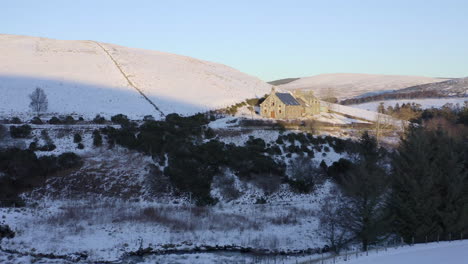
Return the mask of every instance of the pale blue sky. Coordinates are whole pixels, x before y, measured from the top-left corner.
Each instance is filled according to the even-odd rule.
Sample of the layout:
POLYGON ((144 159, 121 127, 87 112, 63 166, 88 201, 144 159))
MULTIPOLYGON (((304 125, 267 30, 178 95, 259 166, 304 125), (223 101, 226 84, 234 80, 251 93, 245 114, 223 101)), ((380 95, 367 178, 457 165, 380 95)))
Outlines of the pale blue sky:
POLYGON ((112 0, 91 1, 83 0, 1 0, 0 33, 38 36, 61 39, 89 39, 132 47, 157 50, 186 55, 225 64, 265 80, 339 72, 420 75, 438 77, 459 77, 468 76, 468 0, 454 0, 372 0, 282 1, 206 0, 128 1, 112 0))

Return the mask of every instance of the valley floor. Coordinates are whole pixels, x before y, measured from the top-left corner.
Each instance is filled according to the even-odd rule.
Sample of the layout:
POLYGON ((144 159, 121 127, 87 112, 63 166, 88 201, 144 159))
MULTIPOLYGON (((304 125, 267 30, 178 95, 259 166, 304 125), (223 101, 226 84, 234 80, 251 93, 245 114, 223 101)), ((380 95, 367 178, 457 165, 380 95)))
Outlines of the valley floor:
MULTIPOLYGON (((16 232, 16 237, 2 242, 3 249, 10 249, 25 253, 62 255, 69 259, 75 259, 81 254, 88 255, 88 261, 119 261, 126 253, 149 248, 153 251, 163 252, 178 251, 190 251, 196 248, 224 246, 236 248, 250 248, 264 252, 298 252, 302 250, 315 250, 326 245, 317 232, 319 223, 318 210, 320 203, 329 190, 326 182, 324 187, 312 195, 297 195, 291 196, 290 192, 280 192, 270 197, 267 204, 258 204, 239 201, 229 204, 219 204, 213 207, 202 208, 185 205, 183 201, 174 201, 168 204, 137 201, 131 202, 113 199, 94 199, 75 201, 42 200, 29 207, 21 208, 0 208, 1 222, 8 225, 16 232)), ((233 253, 225 254, 228 260, 236 257, 235 249, 233 253)))

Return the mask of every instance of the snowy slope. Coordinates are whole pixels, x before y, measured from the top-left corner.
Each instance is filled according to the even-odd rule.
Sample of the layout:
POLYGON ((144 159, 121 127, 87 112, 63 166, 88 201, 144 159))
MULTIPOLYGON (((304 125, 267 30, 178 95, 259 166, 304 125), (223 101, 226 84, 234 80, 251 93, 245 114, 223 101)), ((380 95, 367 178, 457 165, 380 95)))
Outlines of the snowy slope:
POLYGON ((331 89, 336 97, 340 99, 348 98, 368 93, 397 90, 417 85, 445 81, 446 79, 433 78, 429 77, 413 76, 384 75, 370 74, 337 73, 335 73, 337 74, 324 74, 302 78, 280 86, 281 88, 290 90, 299 89, 310 89, 314 91, 318 97, 322 97, 327 96, 328 90, 331 89))
POLYGON ((44 89, 49 98, 49 112, 67 113, 79 113, 90 117, 98 113, 109 115, 123 113, 133 117, 139 117, 150 114, 158 118, 159 114, 153 105, 139 93, 138 89, 165 114, 176 112, 183 114, 191 114, 201 111, 223 107, 242 101, 247 98, 262 96, 270 91, 270 86, 258 79, 221 64, 214 63, 183 56, 156 51, 128 48, 116 45, 100 43, 92 41, 70 41, 11 35, 0 35, 0 115, 9 115, 29 111, 28 106, 29 100, 27 96, 38 86, 44 89))
POLYGON ((382 251, 379 253, 372 252, 369 256, 363 256, 356 259, 351 254, 351 260, 340 262, 338 263, 361 264, 373 264, 377 263, 382 264, 414 264, 418 263, 425 264, 452 264, 467 263, 468 255, 468 240, 463 241, 445 242, 441 243, 419 244, 413 246, 409 246, 396 249, 390 249, 386 252, 382 251))

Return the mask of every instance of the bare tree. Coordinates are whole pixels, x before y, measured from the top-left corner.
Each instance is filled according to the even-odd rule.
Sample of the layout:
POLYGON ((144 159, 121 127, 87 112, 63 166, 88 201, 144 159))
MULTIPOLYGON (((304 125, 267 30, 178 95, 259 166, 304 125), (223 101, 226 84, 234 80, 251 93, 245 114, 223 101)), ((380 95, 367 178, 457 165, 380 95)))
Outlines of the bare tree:
POLYGON ((346 215, 343 214, 344 205, 346 201, 339 191, 335 189, 331 193, 333 192, 335 194, 330 195, 325 198, 320 210, 319 218, 320 222, 320 233, 323 238, 325 238, 328 243, 331 250, 337 253, 347 244, 353 240, 353 235, 347 228, 343 226, 343 222, 345 222, 346 215))
POLYGON ((29 96, 31 100, 30 105, 29 105, 32 111, 36 113, 37 117, 38 116, 42 113, 47 111, 48 107, 48 102, 47 97, 43 89, 39 87, 36 87, 36 88, 29 96))
POLYGON ((378 144, 379 143, 380 143, 382 136, 385 131, 394 129, 394 121, 392 117, 390 116, 379 112, 376 116, 375 125, 374 123, 375 132, 375 136, 378 144))

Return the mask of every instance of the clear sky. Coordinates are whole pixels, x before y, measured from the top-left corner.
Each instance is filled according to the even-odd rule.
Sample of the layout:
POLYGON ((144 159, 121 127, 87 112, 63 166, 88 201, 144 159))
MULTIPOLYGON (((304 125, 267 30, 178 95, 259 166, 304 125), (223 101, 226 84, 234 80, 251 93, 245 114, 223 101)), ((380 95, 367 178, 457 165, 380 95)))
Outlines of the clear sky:
POLYGON ((125 46, 170 52, 225 64, 265 80, 339 72, 414 75, 441 77, 468 77, 468 0, 324 0, 320 1, 308 0, 301 1, 289 0, 278 1, 272 0, 179 0, 153 1, 125 0, 1 0, 0 33, 37 36, 62 39, 96 40, 125 46))

